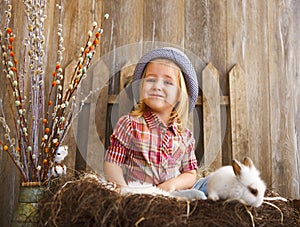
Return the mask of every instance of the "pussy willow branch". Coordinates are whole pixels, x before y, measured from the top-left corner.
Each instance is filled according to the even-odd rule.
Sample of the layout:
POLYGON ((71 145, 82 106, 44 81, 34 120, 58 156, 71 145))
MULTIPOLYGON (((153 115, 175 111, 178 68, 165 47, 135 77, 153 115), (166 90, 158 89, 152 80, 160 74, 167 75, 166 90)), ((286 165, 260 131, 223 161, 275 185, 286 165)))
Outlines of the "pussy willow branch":
MULTIPOLYGON (((14 62, 14 57, 10 57, 13 59, 8 58, 7 54, 3 54, 4 62, 5 62, 4 66, 4 70, 8 73, 9 77, 7 76, 9 83, 11 88, 14 93, 15 109, 15 111, 16 115, 19 120, 17 127, 21 130, 15 130, 17 131, 16 136, 18 137, 18 141, 21 141, 21 144, 24 143, 26 144, 26 151, 30 144, 28 137, 28 133, 27 135, 22 129, 26 128, 27 129, 28 129, 27 125, 27 121, 25 119, 23 112, 23 105, 24 97, 22 97, 22 94, 19 86, 18 75, 18 71, 16 70, 13 71, 10 69, 9 62, 14 62), (19 105, 16 104, 18 101, 19 105), (23 139, 20 138, 22 137, 23 139)), ((7 49, 3 48, 6 46, 2 45, 1 47, 3 53, 6 53, 7 49)), ((6 33, 6 39, 8 43, 9 41, 7 40, 11 37, 10 34, 6 33)), ((32 155, 31 151, 29 151, 26 159, 30 159, 31 154, 32 155)), ((27 162, 24 162, 25 170, 28 169, 27 166, 27 162)), ((13 41, 11 44, 12 46, 10 51, 14 51, 13 45, 13 41)), ((14 120, 15 124, 18 121, 14 120)), ((26 170, 26 175, 28 175, 27 171, 26 170)), ((23 157, 26 154, 24 153, 23 157)), ((23 149, 20 150, 24 151, 23 149)))
MULTIPOLYGON (((14 146, 10 146, 10 147, 7 151, 8 154, 13 161, 15 165, 16 165, 19 170, 24 181, 27 179, 26 175, 20 163, 20 159, 19 162, 17 161, 18 159, 16 156, 16 151, 14 146), (12 148, 12 152, 11 150, 12 148)), ((7 136, 7 140, 9 141, 11 145, 15 143, 14 142, 13 143, 10 135, 9 128, 5 120, 5 115, 3 110, 2 99, 0 99, 0 104, 1 116, 2 116, 1 120, 2 126, 4 129, 7 136)), ((5 146, 0 140, 0 144, 1 144, 3 148, 5 146)))
POLYGON ((44 13, 47 1, 43 0, 24 0, 25 9, 28 33, 25 39, 24 57, 22 63, 23 65, 17 67, 17 61, 14 56, 14 42, 15 35, 9 27, 11 14, 11 8, 10 1, 7 0, 6 21, 5 19, 6 27, 4 36, 0 31, 1 49, 3 53, 4 70, 14 97, 14 104, 10 105, 13 110, 13 119, 16 129, 17 145, 10 137, 8 132, 8 136, 9 147, 1 141, 1 146, 9 155, 21 173, 24 181, 40 181, 44 182, 49 179, 49 170, 54 161, 56 150, 64 139, 70 127, 73 120, 73 112, 75 108, 75 101, 77 89, 80 87, 81 81, 87 77, 87 72, 99 41, 102 31, 102 23, 98 31, 96 31, 94 41, 90 41, 97 26, 96 22, 93 23, 92 30, 88 32, 88 38, 72 76, 67 90, 63 96, 64 71, 61 67, 63 47, 62 26, 62 8, 60 8, 60 18, 58 30, 59 41, 58 44, 58 54, 56 68, 49 94, 48 101, 55 101, 51 104, 47 105, 47 111, 45 114, 45 90, 44 81, 45 79, 44 60, 45 62, 43 44, 44 46, 44 21, 45 17, 44 13), (27 101, 25 94, 25 75, 30 81, 30 97, 27 101))
POLYGON ((31 161, 34 166, 32 173, 33 177, 39 181, 40 179, 39 171, 36 171, 38 165, 39 159, 39 138, 40 120, 44 114, 44 69, 43 60, 44 50, 43 48, 44 38, 43 34, 44 30, 44 17, 45 5, 40 2, 33 1, 33 2, 28 1, 24 1, 25 7, 25 11, 28 23, 28 38, 29 56, 30 62, 29 69, 29 73, 31 81, 31 90, 32 120, 32 128, 31 139, 33 147, 32 152, 35 158, 31 161))

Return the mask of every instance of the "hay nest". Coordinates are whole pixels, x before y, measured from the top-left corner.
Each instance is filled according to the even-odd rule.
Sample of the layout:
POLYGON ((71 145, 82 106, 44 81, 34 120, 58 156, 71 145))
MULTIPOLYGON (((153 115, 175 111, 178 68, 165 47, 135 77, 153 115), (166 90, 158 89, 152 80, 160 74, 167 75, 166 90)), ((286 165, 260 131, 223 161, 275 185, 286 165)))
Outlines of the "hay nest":
MULTIPOLYGON (((69 180, 61 180, 54 182, 45 197, 40 203, 41 224, 48 226, 157 226, 259 226, 299 226, 299 212, 295 209, 290 201, 276 200, 265 203, 259 208, 255 208, 244 205, 238 201, 215 201, 205 200, 185 201, 163 196, 157 196, 142 194, 135 194, 123 196, 118 193, 115 185, 106 183, 98 176, 94 174, 86 174, 75 179, 69 180)), ((278 195, 268 190, 267 196, 273 197, 278 195)))

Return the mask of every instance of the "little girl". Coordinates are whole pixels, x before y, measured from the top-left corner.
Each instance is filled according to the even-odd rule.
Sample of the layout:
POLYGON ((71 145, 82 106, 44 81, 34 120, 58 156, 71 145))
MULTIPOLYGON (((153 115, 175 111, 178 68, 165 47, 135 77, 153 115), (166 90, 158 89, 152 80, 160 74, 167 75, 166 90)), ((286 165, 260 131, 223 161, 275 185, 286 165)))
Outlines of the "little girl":
POLYGON ((140 83, 139 105, 130 113, 120 118, 110 139, 111 143, 106 153, 104 167, 104 173, 107 180, 117 183, 120 186, 126 186, 128 182, 134 182, 149 183, 165 191, 171 192, 177 190, 182 190, 192 188, 196 180, 197 162, 194 151, 195 141, 191 132, 187 127, 188 119, 188 114, 194 107, 198 94, 198 84, 195 71, 190 61, 184 53, 174 48, 159 48, 146 53, 140 60, 135 69, 132 83, 140 83))

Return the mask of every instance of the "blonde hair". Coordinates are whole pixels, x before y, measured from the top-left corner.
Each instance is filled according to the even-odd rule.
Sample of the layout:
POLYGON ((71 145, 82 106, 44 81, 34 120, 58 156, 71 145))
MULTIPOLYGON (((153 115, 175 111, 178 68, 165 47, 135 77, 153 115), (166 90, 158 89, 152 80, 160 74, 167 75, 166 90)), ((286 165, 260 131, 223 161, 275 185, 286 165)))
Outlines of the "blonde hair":
MULTIPOLYGON (((181 132, 183 129, 188 127, 188 120, 189 102, 187 89, 184 77, 182 72, 178 66, 172 61, 167 59, 155 59, 150 62, 161 61, 159 62, 164 61, 170 64, 170 63, 178 69, 179 86, 180 90, 179 102, 176 104, 171 113, 169 122, 175 122, 178 124, 178 128, 181 132)), ((131 113, 132 115, 137 116, 142 116, 145 111, 148 107, 143 101, 143 99, 141 99, 139 103, 135 106, 135 108, 131 113)), ((146 73, 147 66, 146 66, 143 73, 142 77, 143 79, 146 73)), ((140 85, 140 95, 143 84, 143 80, 140 85)))

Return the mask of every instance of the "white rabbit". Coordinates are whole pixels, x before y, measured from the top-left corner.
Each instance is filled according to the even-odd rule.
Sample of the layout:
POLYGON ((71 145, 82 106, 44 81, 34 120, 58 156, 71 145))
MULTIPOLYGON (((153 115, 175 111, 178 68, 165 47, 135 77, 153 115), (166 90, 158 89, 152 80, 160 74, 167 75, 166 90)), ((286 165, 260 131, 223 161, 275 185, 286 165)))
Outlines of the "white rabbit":
POLYGON ((50 170, 50 176, 56 177, 60 177, 66 175, 67 168, 66 165, 62 164, 61 163, 68 154, 68 146, 64 145, 65 146, 61 146, 57 149, 56 154, 55 156, 53 165, 50 170))
POLYGON ((224 166, 218 169, 212 173, 208 176, 207 189, 208 198, 213 200, 224 199, 239 199, 246 204, 251 206, 258 207, 263 203, 264 195, 266 188, 265 183, 261 180, 260 176, 260 172, 254 167, 252 160, 247 156, 244 160, 243 164, 233 159, 232 166, 224 166))
POLYGON ((56 152, 56 154, 54 160, 55 163, 61 163, 61 161, 63 161, 68 154, 68 146, 64 145, 65 146, 59 146, 56 152))

